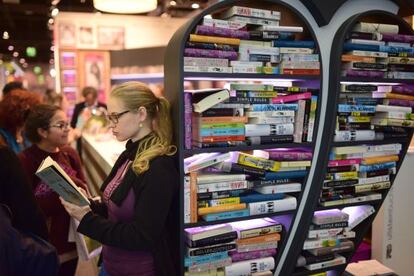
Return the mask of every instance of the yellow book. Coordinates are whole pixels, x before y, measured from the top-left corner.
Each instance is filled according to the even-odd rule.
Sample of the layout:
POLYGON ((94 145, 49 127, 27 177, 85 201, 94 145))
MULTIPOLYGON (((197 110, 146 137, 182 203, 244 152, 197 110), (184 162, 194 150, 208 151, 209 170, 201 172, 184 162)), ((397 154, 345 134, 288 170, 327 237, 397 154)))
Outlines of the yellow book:
POLYGON ((194 34, 190 34, 190 41, 194 42, 211 43, 227 44, 232 45, 240 45, 240 39, 234 38, 220 37, 210 36, 198 35, 194 34))
POLYGON ((205 215, 214 213, 218 213, 222 212, 238 210, 245 209, 246 207, 246 203, 241 203, 239 204, 233 204, 216 206, 212 207, 200 208, 198 210, 198 215, 205 215))
POLYGON ((311 166, 311 161, 284 161, 280 162, 280 167, 283 168, 301 167, 307 167, 311 166))
POLYGON ((254 237, 249 238, 241 239, 236 240, 236 244, 240 245, 245 244, 252 244, 259 243, 270 242, 279 241, 280 239, 280 234, 278 233, 272 233, 270 234, 262 235, 254 237))
POLYGON ((363 158, 361 164, 366 165, 370 165, 380 163, 392 162, 396 161, 395 162, 399 160, 399 156, 397 155, 390 155, 386 156, 382 156, 372 157, 363 158))
POLYGON ((277 172, 280 168, 280 162, 263 158, 240 152, 238 154, 237 163, 251 167, 267 170, 273 171, 277 172))
POLYGON ((391 99, 397 99, 408 100, 412 100, 410 101, 414 100, 414 96, 398 94, 394 93, 386 93, 386 98, 391 99))
POLYGON ((192 223, 196 223, 198 218, 197 215, 197 190, 197 172, 191 172, 190 175, 190 222, 192 223))
MULTIPOLYGON (((240 202, 240 197, 228 197, 230 198, 225 198, 209 200, 209 205, 211 207, 223 205, 235 204, 239 204, 240 202)), ((204 206, 207 207, 209 207, 208 206, 204 206)))

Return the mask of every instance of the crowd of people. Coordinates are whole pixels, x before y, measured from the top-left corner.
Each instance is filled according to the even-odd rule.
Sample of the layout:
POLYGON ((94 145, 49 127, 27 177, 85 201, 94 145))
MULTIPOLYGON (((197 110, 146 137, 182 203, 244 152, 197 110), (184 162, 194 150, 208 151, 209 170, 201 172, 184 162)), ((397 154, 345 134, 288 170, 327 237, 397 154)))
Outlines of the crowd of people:
POLYGON ((21 83, 15 82, 5 85, 0 103, 0 173, 0 228, 8 227, 10 234, 0 234, 0 275, 26 275, 16 261, 21 257, 22 263, 31 264, 27 259, 32 258, 37 265, 38 274, 33 271, 28 275, 75 275, 78 259, 76 244, 68 240, 71 218, 80 222, 77 231, 102 244, 100 275, 177 275, 178 237, 178 199, 179 181, 176 163, 176 148, 172 143, 172 132, 169 102, 163 97, 154 94, 146 84, 138 82, 128 82, 115 87, 109 95, 108 106, 97 101, 97 91, 92 87, 85 87, 82 93, 86 101, 76 105, 72 118, 67 118, 67 104, 61 94, 48 90, 43 97, 25 89, 21 83), (119 157, 107 178, 101 186, 101 197, 91 199, 78 150, 70 146, 71 142, 79 137, 79 123, 82 112, 89 111, 95 108, 104 108, 108 127, 118 141, 127 141, 126 148, 119 157), (81 207, 66 201, 57 194, 35 174, 42 161, 49 156, 57 162, 86 196, 90 198, 91 205, 81 207), (48 261, 42 266, 41 254, 20 256, 11 261, 12 249, 21 248, 17 243, 16 236, 22 241, 31 238, 36 246, 48 244, 56 256, 48 252, 48 261))

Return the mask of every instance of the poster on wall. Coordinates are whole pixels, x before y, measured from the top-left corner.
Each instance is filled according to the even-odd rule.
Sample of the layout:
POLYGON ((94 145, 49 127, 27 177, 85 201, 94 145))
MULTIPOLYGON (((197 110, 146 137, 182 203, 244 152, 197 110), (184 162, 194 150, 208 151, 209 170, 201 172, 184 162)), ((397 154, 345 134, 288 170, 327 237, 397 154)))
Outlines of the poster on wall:
POLYGON ((61 47, 74 47, 76 44, 76 27, 74 24, 65 22, 60 22, 59 25, 58 29, 59 45, 61 47))
POLYGON ((95 26, 91 25, 84 24, 80 24, 79 26, 78 24, 77 46, 79 48, 87 48, 91 49, 96 48, 96 31, 95 26))
POLYGON ((106 94, 110 88, 108 84, 109 76, 109 57, 107 52, 101 52, 98 51, 94 52, 83 52, 83 86, 92 86, 98 90, 98 100, 102 102, 106 102, 106 94))
POLYGON ((125 38, 125 32, 123 27, 111 26, 98 26, 98 44, 99 48, 119 50, 124 48, 125 38))

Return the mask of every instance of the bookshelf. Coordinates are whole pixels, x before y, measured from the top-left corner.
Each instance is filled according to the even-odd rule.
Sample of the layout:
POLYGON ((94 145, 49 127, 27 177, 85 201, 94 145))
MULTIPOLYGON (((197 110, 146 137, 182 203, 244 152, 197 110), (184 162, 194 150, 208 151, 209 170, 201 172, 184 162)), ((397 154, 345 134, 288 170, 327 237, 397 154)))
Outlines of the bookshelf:
MULTIPOLYGON (((275 219, 284 225, 284 229, 278 248, 278 253, 274 258, 277 265, 279 253, 285 251, 286 240, 290 233, 290 226, 292 221, 296 216, 296 210, 291 210, 240 217, 209 222, 201 220, 194 223, 184 223, 184 159, 196 154, 236 152, 250 152, 254 150, 268 150, 280 148, 289 149, 301 147, 306 147, 312 152, 315 146, 314 139, 318 130, 319 109, 320 103, 321 75, 256 74, 232 73, 184 72, 184 55, 185 43, 189 38, 190 34, 194 33, 197 26, 202 24, 204 15, 212 14, 214 19, 221 12, 235 5, 240 6, 280 11, 282 18, 279 25, 288 26, 304 26, 304 32, 299 34, 297 40, 314 40, 317 48, 318 43, 305 17, 292 6, 281 1, 260 1, 253 3, 249 1, 223 1, 208 8, 179 29, 172 38, 167 48, 164 68, 165 94, 172 104, 175 140, 178 146, 179 167, 182 186, 180 193, 180 217, 181 231, 180 235, 181 241, 180 247, 181 275, 183 275, 185 270, 183 263, 186 249, 184 232, 185 228, 204 226, 269 217, 275 219), (257 145, 239 145, 227 147, 197 148, 186 148, 185 141, 185 122, 184 88, 189 82, 196 88, 206 88, 206 83, 212 87, 221 82, 232 83, 255 83, 264 84, 284 82, 289 86, 311 87, 320 90, 314 94, 318 96, 315 123, 312 142, 280 143, 257 145)), ((306 198, 300 191, 290 193, 297 198, 297 204, 306 198)), ((302 182, 302 190, 313 179, 308 179, 307 174, 302 182)), ((317 159, 312 159, 312 166, 318 167, 317 159)))
MULTIPOLYGON (((379 22, 399 25, 404 34, 412 34, 411 28, 397 14, 399 8, 397 4, 387 0, 339 1, 330 1, 329 6, 319 5, 314 1, 300 3, 296 1, 244 1, 228 0, 212 5, 182 26, 171 39, 166 51, 164 78, 166 96, 172 104, 175 141, 178 146, 178 164, 181 180, 180 203, 180 274, 184 274, 185 268, 183 264, 186 248, 184 230, 188 228, 267 217, 276 219, 285 226, 275 259, 274 275, 309 275, 321 272, 329 272, 329 275, 342 275, 355 250, 343 253, 346 263, 309 271, 304 268, 296 268, 296 261, 301 253, 315 211, 364 205, 373 205, 375 212, 354 228, 355 233, 354 244, 357 249, 389 191, 386 189, 380 190, 381 198, 362 202, 349 203, 326 207, 319 205, 319 198, 327 170, 331 150, 335 147, 373 145, 379 146, 390 143, 398 143, 402 145, 396 167, 397 174, 406 153, 413 131, 407 128, 407 137, 387 137, 382 140, 337 142, 334 138, 338 105, 340 101, 341 84, 368 84, 380 86, 389 86, 414 83, 412 79, 402 79, 347 77, 341 75, 341 58, 343 45, 346 37, 357 21, 379 22), (214 87, 224 82, 229 83, 233 82, 240 83, 248 82, 267 83, 272 81, 285 82, 290 86, 319 88, 314 130, 311 142, 258 145, 239 145, 227 147, 192 148, 185 145, 186 138, 185 105, 183 92, 190 83, 196 88, 214 87), (261 150, 267 151, 278 148, 292 149, 299 146, 309 148, 313 153, 311 166, 306 169, 307 173, 302 183, 302 191, 296 194, 297 206, 295 210, 241 217, 211 222, 201 221, 184 223, 184 159, 197 154, 220 153, 261 150), (295 39, 313 40, 319 50, 320 66, 320 75, 253 74, 235 73, 184 72, 184 51, 186 43, 206 14, 215 16, 233 6, 239 6, 280 11, 282 15, 281 26, 304 26, 304 32, 295 39)), ((390 176, 391 185, 396 177, 390 176)))
MULTIPOLYGON (((352 77, 345 77, 341 76, 341 70, 342 64, 341 57, 343 53, 343 48, 342 46, 354 27, 359 22, 364 22, 392 24, 399 26, 399 34, 413 35, 413 32, 410 26, 402 19, 394 14, 384 11, 367 11, 351 16, 339 29, 335 36, 333 43, 330 60, 331 66, 338 70, 332 70, 329 76, 330 82, 330 91, 336 93, 331 103, 334 108, 336 118, 339 104, 343 104, 344 100, 340 96, 344 85, 374 85, 378 87, 394 86, 399 85, 412 84, 414 79, 386 78, 352 77)), ((372 187, 372 191, 382 194, 380 199, 349 203, 345 203, 326 207, 318 204, 314 211, 319 211, 356 206, 367 205, 374 206, 375 212, 366 218, 352 230, 356 233, 355 238, 351 239, 354 243, 354 249, 340 254, 346 258, 346 263, 350 262, 352 258, 371 226, 375 217, 388 193, 389 188, 375 190, 378 188, 372 187)), ((373 145, 378 147, 388 144, 401 144, 401 149, 398 154, 398 158, 395 174, 390 173, 389 180, 392 188, 393 183, 403 161, 413 134, 412 128, 404 128, 406 132, 406 137, 391 137, 380 140, 373 140, 351 141, 339 142, 334 140, 336 125, 331 129, 331 133, 327 139, 331 141, 329 145, 327 153, 331 152, 332 148, 349 147, 358 147, 366 145, 373 145)), ((345 269, 346 265, 336 265, 311 272, 313 273, 327 271, 336 275, 342 275, 345 269)), ((309 271, 302 269, 296 269, 293 275, 310 275, 309 271)), ((377 104, 383 103, 381 98, 377 104)), ((380 114, 376 111, 374 115, 380 114)), ((324 172, 328 171, 325 168, 324 172)))

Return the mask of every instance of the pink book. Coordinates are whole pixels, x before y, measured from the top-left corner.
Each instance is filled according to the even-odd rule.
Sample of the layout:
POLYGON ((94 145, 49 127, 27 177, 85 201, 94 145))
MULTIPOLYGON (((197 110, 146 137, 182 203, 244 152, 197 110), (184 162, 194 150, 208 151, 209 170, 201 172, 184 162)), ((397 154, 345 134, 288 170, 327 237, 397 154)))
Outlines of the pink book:
POLYGON ((312 95, 310 92, 306 92, 304 93, 294 94, 290 95, 277 97, 272 99, 272 103, 275 104, 280 104, 302 100, 311 99, 312 95))
POLYGON ((269 151, 269 159, 275 160, 278 161, 292 161, 311 160, 312 158, 312 152, 296 151, 269 151))
POLYGON ((255 259, 267 257, 276 255, 276 249, 266 249, 264 250, 259 250, 255 251, 245 252, 240 253, 235 250, 236 251, 229 251, 229 254, 233 262, 237 262, 239 261, 255 259))
POLYGON ((360 164, 362 159, 358 158, 359 159, 355 159, 337 160, 330 160, 328 163, 328 167, 345 166, 351 165, 360 164))

